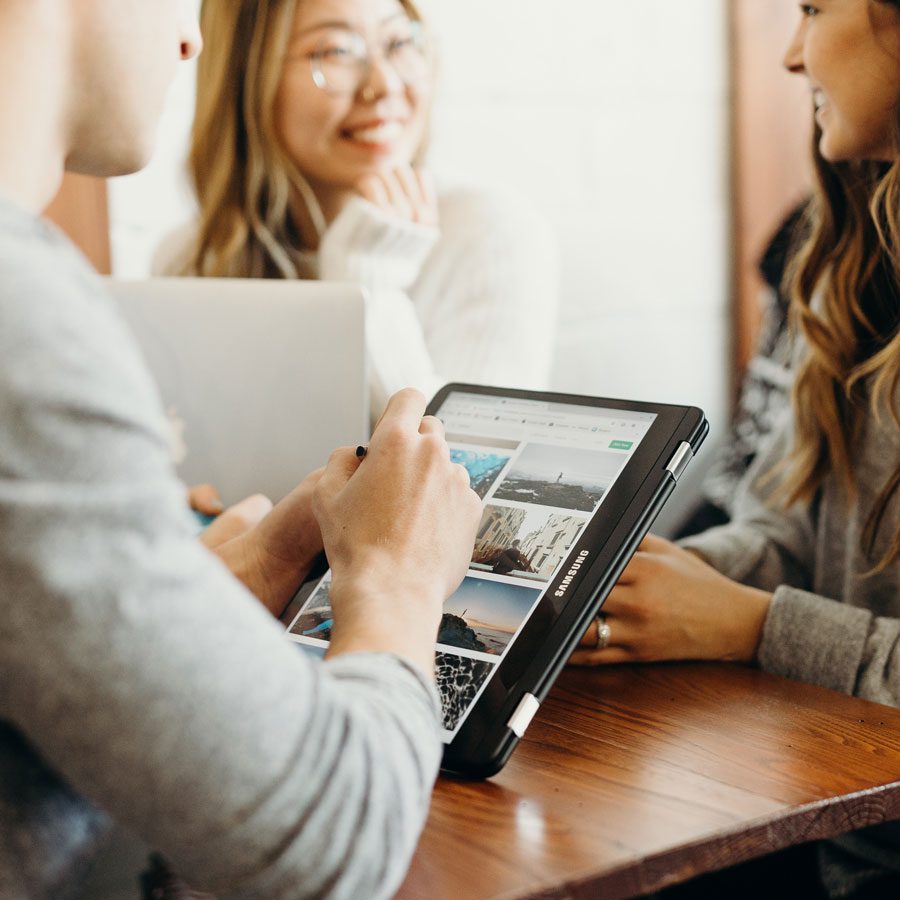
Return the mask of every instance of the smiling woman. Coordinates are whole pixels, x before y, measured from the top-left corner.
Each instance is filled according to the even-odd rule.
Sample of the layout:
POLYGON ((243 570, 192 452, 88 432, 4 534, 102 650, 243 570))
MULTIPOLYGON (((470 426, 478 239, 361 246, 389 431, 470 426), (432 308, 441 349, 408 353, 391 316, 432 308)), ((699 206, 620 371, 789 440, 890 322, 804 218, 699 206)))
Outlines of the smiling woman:
POLYGON ((259 0, 237 4, 227 0, 204 0, 202 22, 207 48, 200 61, 191 166, 200 208, 199 221, 169 238, 157 258, 157 269, 170 273, 241 277, 310 278, 356 282, 370 289, 368 332, 373 411, 377 414, 392 391, 411 384, 430 394, 448 379, 546 388, 553 347, 557 299, 555 252, 548 230, 527 205, 509 196, 462 189, 437 190, 423 164, 433 88, 433 58, 420 13, 410 0, 259 0))
MULTIPOLYGON (((680 549, 655 536, 646 539, 605 603, 605 636, 593 625, 575 661, 595 664, 676 659, 712 659, 756 663, 768 671, 895 706, 900 705, 900 2, 896 0, 823 0, 801 6, 801 19, 784 64, 809 82, 816 126, 813 154, 819 184, 806 214, 805 241, 791 266, 791 317, 801 345, 793 389, 793 416, 784 419, 738 489, 733 522, 686 540, 680 549)), ((819 848, 818 870, 805 871, 802 888, 773 876, 761 889, 770 896, 873 898, 900 897, 900 822, 845 836, 819 848)), ((747 872, 740 871, 724 884, 692 885, 673 896, 759 896, 760 889, 734 891, 736 880, 747 886, 747 872)))
POLYGON ((892 113, 900 107, 900 81, 897 76, 897 61, 900 57, 900 34, 896 26, 896 6, 888 0, 863 1, 857 0, 823 0, 817 4, 801 4, 803 20, 785 57, 786 68, 808 78, 816 109, 815 120, 821 132, 819 146, 822 157, 833 162, 856 159, 891 160, 894 154, 892 113))
MULTIPOLYGON (((411 166, 424 142, 431 89, 431 75, 424 34, 414 8, 388 2, 344 10, 344 18, 335 18, 344 4, 301 2, 297 7, 275 103, 275 126, 285 151, 314 188, 316 201, 327 219, 333 219, 346 203, 346 193, 361 193, 380 206, 392 205, 399 216, 430 225, 437 221, 428 184, 420 169, 411 166)), ((296 211, 301 220, 315 211, 302 208, 296 211)), ((322 235, 309 233, 306 243, 313 244, 322 235)), ((301 229, 314 229, 317 222, 301 222, 301 229)))

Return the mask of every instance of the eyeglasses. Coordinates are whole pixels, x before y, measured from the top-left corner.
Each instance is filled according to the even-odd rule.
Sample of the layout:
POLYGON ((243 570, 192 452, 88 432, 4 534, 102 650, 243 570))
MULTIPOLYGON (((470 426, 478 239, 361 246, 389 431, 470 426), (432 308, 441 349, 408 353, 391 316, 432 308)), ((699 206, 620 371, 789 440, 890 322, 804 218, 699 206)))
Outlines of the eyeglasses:
MULTIPOLYGON (((368 80, 374 60, 373 50, 362 35, 350 29, 332 28, 323 36, 309 56, 313 81, 321 89, 334 95, 355 95, 368 80)), ((406 86, 414 88, 424 83, 429 75, 424 35, 420 22, 404 19, 394 23, 389 33, 380 39, 376 53, 387 63, 406 86)))

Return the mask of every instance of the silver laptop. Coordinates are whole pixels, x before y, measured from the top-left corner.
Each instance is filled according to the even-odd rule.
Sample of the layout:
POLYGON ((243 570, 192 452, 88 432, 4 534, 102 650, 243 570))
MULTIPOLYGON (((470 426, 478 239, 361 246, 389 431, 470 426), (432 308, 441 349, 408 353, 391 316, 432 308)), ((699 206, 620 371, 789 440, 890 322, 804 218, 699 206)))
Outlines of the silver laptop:
POLYGON ((307 281, 192 278, 153 278, 140 281, 107 280, 158 384, 173 430, 173 453, 179 474, 186 484, 213 483, 227 504, 260 491, 277 501, 311 471, 325 463, 334 447, 365 442, 369 426, 364 323, 364 294, 358 287, 307 281))

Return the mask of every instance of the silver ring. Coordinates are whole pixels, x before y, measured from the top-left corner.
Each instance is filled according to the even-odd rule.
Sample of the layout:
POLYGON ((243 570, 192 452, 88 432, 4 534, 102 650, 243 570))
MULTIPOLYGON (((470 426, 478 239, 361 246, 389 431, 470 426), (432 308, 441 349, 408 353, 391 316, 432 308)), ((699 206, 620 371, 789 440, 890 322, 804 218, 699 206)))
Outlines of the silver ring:
POLYGON ((611 630, 609 625, 606 621, 606 617, 602 615, 598 615, 595 619, 597 626, 597 640, 596 649, 599 650, 605 649, 610 643, 611 630))

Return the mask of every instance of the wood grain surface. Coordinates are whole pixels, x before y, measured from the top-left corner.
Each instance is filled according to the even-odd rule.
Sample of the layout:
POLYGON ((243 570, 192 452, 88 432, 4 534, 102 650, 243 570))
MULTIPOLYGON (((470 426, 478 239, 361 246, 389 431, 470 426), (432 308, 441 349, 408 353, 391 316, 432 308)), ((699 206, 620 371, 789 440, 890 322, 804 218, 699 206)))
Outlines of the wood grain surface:
POLYGON ((505 769, 488 782, 439 779, 429 821, 400 898, 605 898, 631 897, 788 846, 900 817, 900 711, 738 666, 711 664, 682 664, 565 671, 505 769))

